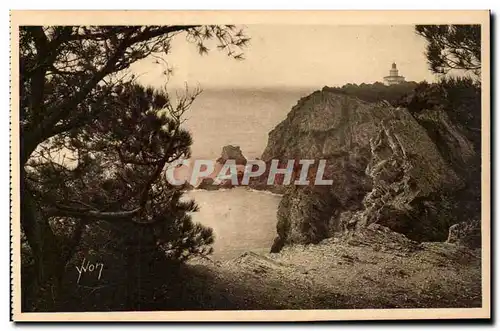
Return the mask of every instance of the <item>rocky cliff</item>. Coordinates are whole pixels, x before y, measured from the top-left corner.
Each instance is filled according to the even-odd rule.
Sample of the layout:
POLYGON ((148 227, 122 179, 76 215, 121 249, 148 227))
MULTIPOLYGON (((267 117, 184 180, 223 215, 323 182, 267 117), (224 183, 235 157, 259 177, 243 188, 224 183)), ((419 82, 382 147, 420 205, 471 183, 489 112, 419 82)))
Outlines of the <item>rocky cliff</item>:
POLYGON ((378 223, 418 241, 429 240, 446 240, 449 226, 464 220, 457 219, 459 213, 450 213, 456 203, 451 195, 468 187, 468 179, 462 175, 476 155, 471 143, 458 126, 454 126, 444 113, 432 109, 415 116, 406 109, 393 106, 387 102, 368 103, 354 97, 336 93, 326 88, 301 99, 284 120, 269 135, 268 144, 262 156, 263 161, 297 159, 326 159, 325 177, 333 180, 333 186, 288 186, 278 211, 277 238, 271 251, 278 251, 287 243, 314 243, 332 235, 335 231, 348 231, 378 223))

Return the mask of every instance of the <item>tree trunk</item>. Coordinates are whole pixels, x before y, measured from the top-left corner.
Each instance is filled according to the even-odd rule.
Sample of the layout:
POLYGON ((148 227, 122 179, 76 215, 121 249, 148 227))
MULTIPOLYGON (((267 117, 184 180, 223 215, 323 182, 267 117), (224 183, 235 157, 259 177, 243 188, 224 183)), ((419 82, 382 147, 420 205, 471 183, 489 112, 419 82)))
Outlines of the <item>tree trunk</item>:
POLYGON ((27 297, 31 297, 31 306, 30 310, 49 309, 54 305, 57 294, 59 280, 64 267, 60 245, 48 222, 41 213, 24 179, 21 179, 21 224, 33 253, 35 262, 33 275, 30 280, 23 276, 23 282, 29 282, 29 284, 23 284, 24 289, 30 288, 30 293, 26 293, 27 297), (42 305, 42 307, 37 306, 42 305))

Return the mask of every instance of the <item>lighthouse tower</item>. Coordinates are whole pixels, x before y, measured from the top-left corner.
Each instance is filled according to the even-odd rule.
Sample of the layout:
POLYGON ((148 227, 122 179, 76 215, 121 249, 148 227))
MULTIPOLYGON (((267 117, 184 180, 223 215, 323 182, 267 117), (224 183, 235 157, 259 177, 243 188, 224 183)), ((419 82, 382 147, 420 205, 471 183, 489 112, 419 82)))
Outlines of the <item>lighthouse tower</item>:
POLYGON ((387 85, 393 85, 401 83, 405 81, 405 79, 403 76, 399 76, 398 70, 396 64, 397 63, 392 63, 392 66, 389 73, 389 76, 385 76, 384 79, 384 83, 387 85))

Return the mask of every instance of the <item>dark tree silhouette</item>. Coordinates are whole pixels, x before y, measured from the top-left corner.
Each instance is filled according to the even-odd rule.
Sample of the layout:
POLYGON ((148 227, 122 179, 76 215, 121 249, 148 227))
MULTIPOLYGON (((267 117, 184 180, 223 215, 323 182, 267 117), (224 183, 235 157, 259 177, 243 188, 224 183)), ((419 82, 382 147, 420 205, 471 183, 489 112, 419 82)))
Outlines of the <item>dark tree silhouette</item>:
POLYGON ((438 74, 446 74, 451 70, 455 69, 468 71, 479 77, 481 69, 481 25, 417 25, 415 28, 417 34, 424 37, 428 42, 425 54, 428 60, 429 66, 431 71, 438 74))
POLYGON ((369 84, 363 83, 359 85, 355 84, 347 84, 341 87, 325 87, 324 90, 340 93, 356 97, 362 100, 370 102, 379 102, 385 100, 392 104, 395 104, 404 96, 413 91, 418 84, 415 82, 410 81, 388 86, 380 82, 369 84))

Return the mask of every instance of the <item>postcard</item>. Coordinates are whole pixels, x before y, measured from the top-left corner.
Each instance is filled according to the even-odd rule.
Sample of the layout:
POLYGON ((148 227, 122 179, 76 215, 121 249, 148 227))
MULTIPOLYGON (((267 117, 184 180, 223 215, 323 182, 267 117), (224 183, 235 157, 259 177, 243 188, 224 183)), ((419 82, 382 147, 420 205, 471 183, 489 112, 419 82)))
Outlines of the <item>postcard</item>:
POLYGON ((478 319, 491 318, 490 257, 490 12, 478 11, 11 11, 11 183, 12 321, 327 321, 350 320, 478 319))

